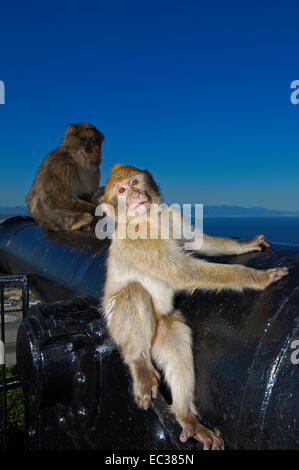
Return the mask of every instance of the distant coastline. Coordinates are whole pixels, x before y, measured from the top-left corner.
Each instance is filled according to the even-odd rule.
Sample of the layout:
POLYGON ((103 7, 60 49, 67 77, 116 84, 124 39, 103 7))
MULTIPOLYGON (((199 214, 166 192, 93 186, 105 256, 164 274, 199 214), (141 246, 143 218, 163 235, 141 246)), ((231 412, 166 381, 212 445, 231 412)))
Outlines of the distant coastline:
POLYGON ((5 215, 6 217, 7 213, 9 215, 13 214, 14 215, 29 215, 28 208, 25 206, 0 206, 0 215, 5 215))
POLYGON ((205 217, 217 217, 215 216, 224 217, 272 217, 276 216, 291 217, 299 217, 299 211, 284 211, 268 209, 260 207, 256 207, 246 208, 239 206, 235 206, 221 205, 217 206, 211 205, 204 205, 203 212, 205 217))
MULTIPOLYGON (((268 209, 260 207, 255 207, 247 208, 239 206, 225 205, 204 205, 203 211, 204 217, 278 217, 299 217, 299 211, 284 211, 268 209)), ((16 206, 12 207, 4 206, 0 206, 0 220, 6 219, 18 215, 22 215, 26 216, 30 215, 26 206, 16 206)))
POLYGON ((299 214, 288 214, 290 213, 274 214, 267 215, 261 214, 238 214, 234 215, 218 214, 205 214, 204 212, 204 217, 207 218, 234 218, 243 218, 241 217, 254 218, 259 217, 263 218, 267 217, 272 218, 278 217, 293 218, 298 218, 299 214))

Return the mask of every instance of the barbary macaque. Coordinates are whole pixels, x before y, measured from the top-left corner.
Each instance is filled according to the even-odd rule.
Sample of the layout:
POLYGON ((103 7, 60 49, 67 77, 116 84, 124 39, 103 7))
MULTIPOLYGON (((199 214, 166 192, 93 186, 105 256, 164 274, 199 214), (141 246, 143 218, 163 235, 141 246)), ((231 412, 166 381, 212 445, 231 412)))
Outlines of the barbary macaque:
MULTIPOLYGON (((209 429, 202 424, 194 402, 194 394, 195 382, 193 361, 191 328, 185 323, 182 313, 174 307, 174 294, 178 291, 192 292, 195 288, 216 290, 229 289, 240 291, 246 288, 263 290, 288 274, 288 269, 283 267, 264 270, 258 270, 240 265, 213 263, 195 257, 191 252, 187 252, 177 240, 171 237, 167 239, 136 238, 118 236, 122 223, 128 224, 137 217, 138 230, 144 224, 148 228, 151 223, 157 223, 157 219, 151 220, 150 209, 151 205, 161 203, 159 189, 149 172, 140 170, 131 166, 115 164, 107 181, 102 201, 102 210, 110 217, 116 217, 116 226, 109 250, 107 262, 107 276, 100 308, 104 313, 111 337, 118 347, 125 363, 128 367, 132 377, 134 398, 138 406, 148 410, 152 399, 157 397, 161 371, 171 391, 172 399, 171 409, 182 428, 180 439, 184 443, 192 436, 203 444, 203 449, 223 449, 224 445, 219 431, 209 429), (118 220, 119 208, 125 205, 127 212, 127 218, 125 222, 118 220)), ((258 235, 247 241, 241 241, 204 235, 200 253, 211 255, 244 253, 270 246, 263 235, 258 235)))
POLYGON ((99 202, 99 198, 104 193, 104 188, 99 188, 100 174, 99 166, 101 162, 101 145, 104 138, 101 132, 89 123, 70 124, 66 129, 64 137, 58 148, 47 155, 38 170, 31 188, 27 196, 27 202, 31 214, 41 227, 49 231, 90 230, 94 229, 95 221, 95 209, 99 202))

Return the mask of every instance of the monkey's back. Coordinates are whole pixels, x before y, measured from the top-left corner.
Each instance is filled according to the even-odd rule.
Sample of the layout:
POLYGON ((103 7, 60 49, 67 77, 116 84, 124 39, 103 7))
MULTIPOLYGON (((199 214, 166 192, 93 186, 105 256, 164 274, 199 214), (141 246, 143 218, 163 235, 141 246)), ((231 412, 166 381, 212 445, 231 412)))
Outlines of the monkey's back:
POLYGON ((56 224, 52 222, 54 210, 67 204, 67 199, 71 194, 73 182, 79 180, 79 177, 76 165, 71 156, 68 152, 59 148, 50 153, 45 157, 38 170, 26 199, 27 201, 30 213, 35 219, 41 227, 47 230, 57 230, 56 224))

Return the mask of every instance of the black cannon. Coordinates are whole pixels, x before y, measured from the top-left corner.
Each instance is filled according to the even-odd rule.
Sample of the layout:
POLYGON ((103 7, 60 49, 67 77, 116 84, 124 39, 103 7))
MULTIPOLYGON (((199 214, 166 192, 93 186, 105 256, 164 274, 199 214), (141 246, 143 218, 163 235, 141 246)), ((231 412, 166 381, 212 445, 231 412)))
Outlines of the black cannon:
MULTIPOLYGON (((184 445, 178 439, 180 428, 168 410, 171 397, 162 383, 161 392, 148 411, 137 409, 132 396, 130 376, 109 336, 97 307, 105 275, 105 259, 108 242, 99 241, 93 234, 80 232, 60 233, 44 233, 30 217, 17 217, 6 221, 0 227, 0 271, 6 273, 30 273, 31 287, 47 302, 31 308, 19 329, 17 341, 17 364, 26 403, 26 421, 29 449, 200 449, 201 445, 191 439, 184 445)), ((299 449, 299 261, 299 248, 276 245, 267 251, 216 259, 220 262, 245 264, 257 268, 291 266, 290 276, 262 292, 248 291, 241 293, 223 292, 219 294, 197 291, 192 295, 177 295, 175 302, 184 314, 193 331, 197 402, 203 422, 211 428, 217 427, 221 430, 227 449, 299 449)))

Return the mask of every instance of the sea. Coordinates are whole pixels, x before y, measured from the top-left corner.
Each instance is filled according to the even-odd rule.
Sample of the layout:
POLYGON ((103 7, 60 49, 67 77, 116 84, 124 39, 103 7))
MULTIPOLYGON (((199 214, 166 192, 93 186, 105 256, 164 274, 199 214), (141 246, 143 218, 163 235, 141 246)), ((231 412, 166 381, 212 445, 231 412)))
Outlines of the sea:
POLYGON ((229 237, 232 238, 248 239, 257 234, 263 234, 269 242, 276 243, 299 246, 299 217, 285 216, 269 216, 265 217, 261 216, 259 217, 205 217, 203 221, 203 231, 209 235, 229 237))
MULTIPOLYGON (((276 243, 299 246, 299 217, 285 216, 269 216, 265 217, 261 216, 257 217, 227 216, 210 216, 208 217, 204 217, 203 224, 203 231, 210 235, 234 238, 247 239, 258 234, 262 234, 272 243, 276 243)), ((7 216, 0 214, 0 224, 7 216)))

